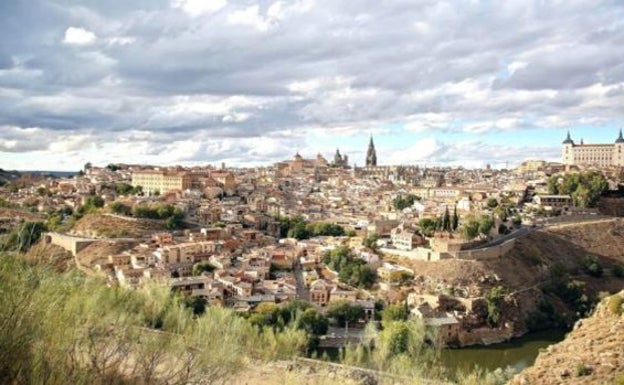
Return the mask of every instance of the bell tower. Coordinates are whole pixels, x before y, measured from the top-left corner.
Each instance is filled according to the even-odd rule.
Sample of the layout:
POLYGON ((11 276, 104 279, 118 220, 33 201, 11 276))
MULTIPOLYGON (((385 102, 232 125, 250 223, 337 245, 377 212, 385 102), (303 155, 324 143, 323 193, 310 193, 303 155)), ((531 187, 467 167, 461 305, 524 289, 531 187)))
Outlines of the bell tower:
POLYGON ((372 135, 371 135, 369 144, 366 156, 366 167, 376 167, 377 165, 377 159, 375 147, 373 141, 372 135))

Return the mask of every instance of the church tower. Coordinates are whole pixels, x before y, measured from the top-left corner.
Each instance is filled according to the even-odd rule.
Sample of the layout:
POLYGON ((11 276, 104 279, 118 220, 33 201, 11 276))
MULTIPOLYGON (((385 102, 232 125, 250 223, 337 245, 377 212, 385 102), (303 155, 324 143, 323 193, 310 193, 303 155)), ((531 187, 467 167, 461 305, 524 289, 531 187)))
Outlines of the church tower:
POLYGON ((575 163, 574 151, 575 143, 571 138, 569 130, 566 138, 562 143, 562 163, 567 165, 571 165, 575 163))
POLYGON ((377 165, 377 159, 375 147, 373 141, 372 135, 371 135, 369 144, 366 156, 366 167, 376 167, 377 165))

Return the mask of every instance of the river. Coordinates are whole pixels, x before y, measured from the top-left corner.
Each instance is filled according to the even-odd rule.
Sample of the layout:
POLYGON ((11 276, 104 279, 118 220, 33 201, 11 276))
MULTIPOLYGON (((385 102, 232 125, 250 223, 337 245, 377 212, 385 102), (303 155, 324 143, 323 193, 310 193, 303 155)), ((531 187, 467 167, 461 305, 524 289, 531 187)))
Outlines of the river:
MULTIPOLYGON (((467 372, 474 370, 476 366, 492 371, 498 368, 505 368, 509 366, 515 368, 517 372, 533 364, 540 350, 552 344, 562 341, 567 331, 559 330, 550 330, 546 331, 535 332, 510 341, 486 346, 477 346, 454 349, 441 349, 439 361, 450 373, 467 372)), ((330 360, 335 361, 339 359, 339 350, 334 348, 327 348, 318 350, 317 355, 327 354, 330 360)))
POLYGON ((452 372, 457 370, 465 372, 472 371, 477 366, 491 371, 497 368, 505 368, 509 365, 519 371, 533 364, 538 354, 540 349, 563 340, 566 332, 559 330, 550 330, 532 333, 510 341, 486 346, 480 346, 468 347, 457 349, 442 349, 440 355, 440 363, 452 372))

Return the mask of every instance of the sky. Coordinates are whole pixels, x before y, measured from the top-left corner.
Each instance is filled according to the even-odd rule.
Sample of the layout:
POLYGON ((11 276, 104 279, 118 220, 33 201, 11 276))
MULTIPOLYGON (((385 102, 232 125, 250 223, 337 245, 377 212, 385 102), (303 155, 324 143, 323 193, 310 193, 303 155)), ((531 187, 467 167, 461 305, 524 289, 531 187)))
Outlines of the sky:
POLYGON ((370 135, 374 137, 379 165, 399 164, 512 167, 527 159, 560 160, 561 143, 569 129, 574 140, 595 143, 613 143, 624 122, 624 0, 525 0, 407 0, 306 0, 284 1, 184 0, 0 0, 0 168, 32 170, 79 170, 84 164, 137 163, 160 165, 215 165, 244 166, 267 165, 299 154, 312 158, 319 152, 330 160, 338 147, 354 164, 363 165, 370 135))

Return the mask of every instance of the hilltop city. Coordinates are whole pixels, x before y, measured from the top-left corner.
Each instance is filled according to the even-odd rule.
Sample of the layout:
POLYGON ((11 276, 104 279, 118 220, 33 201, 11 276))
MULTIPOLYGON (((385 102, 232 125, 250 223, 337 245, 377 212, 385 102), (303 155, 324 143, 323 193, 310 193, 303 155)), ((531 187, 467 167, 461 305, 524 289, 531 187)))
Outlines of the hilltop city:
MULTIPOLYGON (((2 229, 11 236, 15 247, 25 252, 31 247, 68 255, 64 262, 91 276, 103 277, 105 284, 134 289, 150 285, 164 286, 183 297, 189 307, 198 315, 213 307, 230 308, 261 327, 287 321, 275 315, 287 306, 309 309, 314 321, 315 348, 342 347, 360 342, 366 325, 384 318, 419 319, 434 332, 434 345, 459 347, 504 341, 533 330, 540 298, 549 296, 532 292, 548 274, 546 267, 527 278, 520 271, 542 265, 542 256, 521 246, 524 239, 545 228, 605 220, 624 214, 621 185, 624 181, 624 141, 621 130, 612 144, 575 143, 569 132, 562 143, 562 162, 528 160, 515 169, 467 169, 459 167, 380 166, 373 136, 369 140, 363 167, 352 166, 349 157, 338 149, 329 161, 321 154, 310 157, 297 153, 291 158, 266 167, 240 168, 221 166, 169 167, 129 164, 87 165, 76 175, 62 178, 5 172, 0 190, 2 229)), ((621 272, 621 267, 591 260, 583 262, 591 269, 606 268, 621 272)), ((584 303, 574 302, 579 315, 584 303)), ((574 322, 564 317, 559 322, 574 322)))

